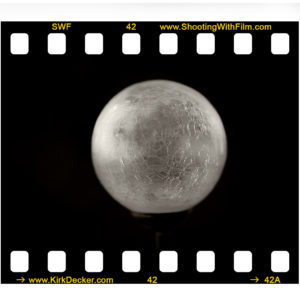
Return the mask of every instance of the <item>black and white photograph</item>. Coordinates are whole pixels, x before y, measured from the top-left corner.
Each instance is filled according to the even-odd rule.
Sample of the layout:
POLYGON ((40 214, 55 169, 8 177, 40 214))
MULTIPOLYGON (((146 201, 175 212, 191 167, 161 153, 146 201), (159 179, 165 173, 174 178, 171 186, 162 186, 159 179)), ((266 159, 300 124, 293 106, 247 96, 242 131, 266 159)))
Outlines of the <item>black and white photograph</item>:
POLYGON ((107 284, 140 283, 148 284, 185 283, 199 284, 208 283, 237 284, 299 283, 298 130, 299 115, 298 22, 162 22, 1 22, 1 283, 50 284, 103 283, 107 284))

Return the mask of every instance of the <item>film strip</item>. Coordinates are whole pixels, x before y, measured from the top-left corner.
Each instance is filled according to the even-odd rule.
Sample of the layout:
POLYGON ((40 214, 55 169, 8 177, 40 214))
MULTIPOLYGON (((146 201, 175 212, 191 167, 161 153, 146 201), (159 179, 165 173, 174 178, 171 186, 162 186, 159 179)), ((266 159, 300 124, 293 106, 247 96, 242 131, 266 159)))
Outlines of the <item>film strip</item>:
POLYGON ((2 97, 2 194, 1 273, 2 283, 274 283, 298 283, 298 68, 298 22, 245 23, 178 22, 1 22, 2 97))

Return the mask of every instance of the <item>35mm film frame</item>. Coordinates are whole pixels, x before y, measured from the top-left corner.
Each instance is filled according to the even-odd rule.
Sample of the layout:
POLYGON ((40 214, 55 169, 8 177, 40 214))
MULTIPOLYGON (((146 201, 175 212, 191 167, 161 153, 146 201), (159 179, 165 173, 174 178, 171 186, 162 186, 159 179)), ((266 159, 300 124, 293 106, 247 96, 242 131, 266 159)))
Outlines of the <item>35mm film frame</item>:
MULTIPOLYGON (((105 56, 106 53, 124 56, 128 55, 132 57, 145 56, 150 56, 154 53, 164 56, 179 56, 218 55, 230 57, 237 55, 250 55, 254 56, 265 55, 272 55, 280 57, 287 55, 297 56, 297 39, 290 30, 287 24, 273 23, 272 32, 244 32, 243 30, 223 32, 196 32, 192 30, 184 33, 180 31, 162 31, 158 26, 150 28, 139 22, 108 23, 107 28, 95 29, 94 23, 64 23, 58 22, 56 29, 60 24, 62 31, 54 30, 54 23, 39 23, 45 30, 45 34, 35 33, 33 23, 28 23, 28 30, 18 29, 18 23, 11 23, 10 34, 2 34, 3 46, 4 51, 13 57, 37 56, 35 57, 56 56, 66 57, 70 55, 90 56, 101 55, 105 56), (39 49, 31 46, 33 40, 39 41, 39 49), (145 26, 140 34, 137 29, 145 26), (136 30, 132 30, 135 23, 136 30), (222 52, 220 49, 222 44, 222 52)), ((288 272, 293 265, 292 270, 296 271, 295 263, 291 265, 289 250, 283 249, 273 249, 269 254, 269 259, 281 255, 279 266, 268 264, 268 268, 275 273, 288 272)), ((11 249, 10 256, 14 260, 13 256, 27 258, 26 252, 17 253, 18 249, 11 249)), ((240 254, 244 256, 244 262, 252 258, 251 251, 242 250, 240 254)), ((63 255, 63 252, 53 253, 48 252, 48 256, 55 255, 63 255)), ((232 252, 232 258, 239 260, 234 257, 240 253, 232 252)), ((101 255, 102 251, 99 251, 97 255, 101 255)), ((4 25, 9 26, 9 22, 4 25)), ((10 268, 14 268, 12 263, 10 268)), ((240 271, 243 273, 248 271, 240 271)))

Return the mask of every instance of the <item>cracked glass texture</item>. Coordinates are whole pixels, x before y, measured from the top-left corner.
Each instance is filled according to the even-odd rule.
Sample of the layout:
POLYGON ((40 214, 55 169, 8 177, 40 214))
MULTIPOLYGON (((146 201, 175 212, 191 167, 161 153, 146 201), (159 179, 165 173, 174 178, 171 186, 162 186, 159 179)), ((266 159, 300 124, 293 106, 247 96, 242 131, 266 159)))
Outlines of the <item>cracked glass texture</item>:
POLYGON ((99 115, 94 128, 92 139, 92 160, 97 177, 104 187, 113 198, 131 211, 142 213, 167 213, 178 212, 190 209, 204 199, 213 189, 220 177, 226 160, 227 150, 227 143, 225 131, 221 120, 217 112, 207 99, 197 91, 185 85, 175 82, 164 80, 152 80, 134 84, 124 89, 111 99, 99 115))

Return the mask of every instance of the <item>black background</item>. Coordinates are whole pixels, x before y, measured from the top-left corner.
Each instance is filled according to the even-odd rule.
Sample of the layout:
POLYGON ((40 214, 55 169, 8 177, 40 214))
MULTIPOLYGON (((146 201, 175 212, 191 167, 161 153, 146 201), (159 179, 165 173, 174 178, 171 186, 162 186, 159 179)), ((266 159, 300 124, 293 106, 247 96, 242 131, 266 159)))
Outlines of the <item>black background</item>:
POLYGON ((30 268, 24 277, 45 277, 56 274, 47 272, 47 252, 51 250, 65 250, 67 255, 67 271, 61 275, 101 277, 113 277, 115 283, 134 282, 146 282, 149 276, 157 276, 160 283, 174 282, 183 283, 251 283, 250 278, 280 275, 281 282, 298 283, 298 23, 272 23, 272 31, 253 32, 253 51, 251 55, 235 55, 233 51, 233 31, 216 32, 216 50, 214 55, 197 55, 196 50, 196 32, 178 32, 178 55, 159 55, 159 23, 137 23, 137 32, 141 34, 141 55, 123 55, 121 42, 127 23, 73 23, 67 34, 67 50, 65 55, 47 55, 47 34, 51 32, 51 23, 2 23, 2 248, 2 282, 13 282, 22 275, 10 272, 9 259, 12 250, 27 250, 30 255, 30 268), (164 236, 160 249, 178 251, 179 264, 177 273, 160 273, 158 266, 158 250, 154 249, 153 233, 131 217, 127 210, 115 202, 100 185, 93 170, 90 153, 91 134, 96 120, 103 106, 119 91, 131 84, 148 79, 169 79, 191 86, 207 97, 215 107, 223 120, 228 139, 228 157, 224 173, 214 191, 197 207, 183 224, 164 236), (84 253, 88 250, 100 250, 104 252, 104 269, 102 273, 94 274, 84 272, 84 253), (196 268, 196 252, 200 250, 214 250, 216 257, 216 268, 214 273, 197 273, 196 268), (85 55, 84 50, 84 34, 99 31, 104 35, 104 51, 102 55, 85 55), (124 250, 141 250, 141 272, 131 274, 122 272, 121 257, 124 250), (235 250, 250 250, 253 254, 253 270, 249 273, 236 273, 233 268, 233 255, 235 250), (281 274, 272 273, 270 263, 272 250, 287 250, 290 254, 290 272, 281 274), (272 55, 270 46, 272 32, 282 32, 290 34, 290 53, 286 55, 272 55), (10 33, 29 33, 29 55, 10 55, 10 33))

